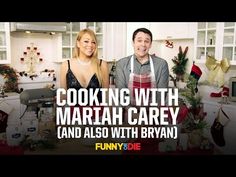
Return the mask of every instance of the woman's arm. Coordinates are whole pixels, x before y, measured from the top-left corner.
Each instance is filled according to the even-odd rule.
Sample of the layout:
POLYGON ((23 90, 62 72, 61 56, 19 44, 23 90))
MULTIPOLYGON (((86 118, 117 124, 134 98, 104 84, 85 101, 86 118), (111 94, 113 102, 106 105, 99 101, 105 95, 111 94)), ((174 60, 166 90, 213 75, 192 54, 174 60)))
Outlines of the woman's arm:
MULTIPOLYGON (((65 61, 61 64, 60 73, 60 88, 64 88, 66 91, 67 89, 66 75, 68 68, 68 63, 69 62, 65 61)), ((61 100, 64 99, 66 99, 66 95, 60 95, 61 100)))
POLYGON ((67 88, 66 77, 66 73, 68 69, 68 63, 69 62, 65 61, 61 64, 60 73, 60 88, 68 89, 67 88))

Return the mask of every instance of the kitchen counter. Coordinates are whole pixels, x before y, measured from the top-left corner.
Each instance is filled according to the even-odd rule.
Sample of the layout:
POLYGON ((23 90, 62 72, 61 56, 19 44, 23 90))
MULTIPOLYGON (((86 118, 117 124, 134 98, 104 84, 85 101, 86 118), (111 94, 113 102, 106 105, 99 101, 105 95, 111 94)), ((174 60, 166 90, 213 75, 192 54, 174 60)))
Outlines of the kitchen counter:
POLYGON ((0 100, 10 100, 19 99, 19 95, 21 94, 14 92, 7 92, 3 95, 7 96, 3 98, 0 96, 0 100))

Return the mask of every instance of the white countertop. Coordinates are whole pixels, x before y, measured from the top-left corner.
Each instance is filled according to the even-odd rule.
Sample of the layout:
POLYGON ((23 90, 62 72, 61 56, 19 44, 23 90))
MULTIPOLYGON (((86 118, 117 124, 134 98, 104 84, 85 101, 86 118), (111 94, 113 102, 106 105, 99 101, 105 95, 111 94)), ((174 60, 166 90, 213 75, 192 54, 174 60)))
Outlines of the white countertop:
POLYGON ((3 98, 1 97, 0 96, 0 100, 6 99, 5 100, 15 99, 19 99, 20 94, 15 92, 8 92, 4 94, 8 96, 3 98))
POLYGON ((53 77, 43 76, 34 77, 33 79, 32 79, 28 77, 22 76, 24 77, 20 77, 19 80, 19 84, 25 83, 24 84, 30 83, 29 84, 36 83, 40 83, 44 82, 43 83, 47 82, 51 82, 53 81, 53 77))

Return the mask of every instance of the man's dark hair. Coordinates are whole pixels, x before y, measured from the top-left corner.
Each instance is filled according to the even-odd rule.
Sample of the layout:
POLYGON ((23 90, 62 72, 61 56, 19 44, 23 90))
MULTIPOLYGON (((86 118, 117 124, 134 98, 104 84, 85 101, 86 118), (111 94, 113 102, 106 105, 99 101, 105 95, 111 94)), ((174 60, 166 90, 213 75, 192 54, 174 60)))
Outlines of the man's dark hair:
POLYGON ((133 34, 132 40, 134 41, 135 38, 138 32, 142 32, 148 34, 150 36, 151 40, 152 43, 152 35, 151 31, 145 28, 139 28, 135 30, 133 34))

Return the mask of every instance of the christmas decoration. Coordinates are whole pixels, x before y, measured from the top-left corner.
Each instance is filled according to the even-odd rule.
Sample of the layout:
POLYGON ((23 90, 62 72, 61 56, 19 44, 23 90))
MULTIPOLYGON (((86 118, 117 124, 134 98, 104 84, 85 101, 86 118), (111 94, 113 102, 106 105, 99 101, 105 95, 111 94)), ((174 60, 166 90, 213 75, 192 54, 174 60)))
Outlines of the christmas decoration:
POLYGON ((218 114, 214 121, 212 126, 211 127, 211 134, 214 141, 217 145, 223 147, 221 146, 225 146, 226 142, 225 144, 224 133, 224 127, 228 122, 230 119, 227 114, 223 111, 222 107, 218 110, 218 114), (222 124, 220 118, 221 120, 224 116, 228 121, 224 124, 222 124))
POLYGON ((191 76, 196 79, 195 88, 195 92, 197 93, 198 92, 198 88, 197 87, 198 81, 200 78, 202 74, 202 72, 200 68, 196 65, 195 66, 194 61, 191 69, 190 77, 191 76))
POLYGON ((37 74, 30 74, 32 75, 28 74, 26 73, 28 72, 24 71, 18 72, 19 76, 24 77, 29 77, 32 81, 34 78, 41 77, 39 76, 46 74, 44 73, 48 73, 47 76, 48 77, 53 77, 53 81, 56 81, 56 76, 55 71, 54 69, 50 70, 51 69, 46 69, 42 71, 40 71, 39 75, 37 74))
POLYGON ((31 75, 35 73, 35 68, 36 64, 43 61, 42 57, 41 59, 40 56, 40 52, 38 52, 38 48, 34 46, 34 45, 32 42, 30 47, 27 47, 27 51, 22 53, 24 54, 24 57, 20 59, 23 63, 27 64, 27 73, 31 75))
POLYGON ((173 48, 174 46, 173 47, 173 42, 171 42, 168 40, 164 41, 166 42, 165 46, 169 48, 173 48))
POLYGON ((185 90, 181 92, 182 98, 182 99, 179 105, 180 105, 180 109, 181 117, 178 116, 178 123, 181 123, 181 133, 187 133, 188 135, 188 147, 191 148, 200 148, 211 149, 213 148, 206 137, 204 137, 204 130, 209 128, 209 126, 205 119, 206 113, 203 108, 203 104, 201 102, 201 97, 196 94, 196 87, 198 80, 193 75, 189 75, 187 82, 187 86, 185 90), (205 146, 206 142, 210 145, 209 146, 205 146))
POLYGON ((189 75, 187 82, 187 88, 180 94, 182 95, 184 99, 182 104, 184 105, 184 109, 185 109, 187 105, 188 109, 188 111, 187 116, 183 119, 182 120, 182 129, 186 132, 191 132, 194 130, 201 130, 201 133, 203 129, 208 127, 208 125, 204 119, 206 115, 206 114, 203 110, 203 105, 201 102, 201 97, 196 94, 196 86, 198 81, 193 75, 189 75))
POLYGON ((183 53, 182 48, 180 45, 179 50, 178 56, 175 56, 172 60, 174 64, 174 66, 172 68, 173 73, 176 74, 177 81, 180 80, 184 81, 184 77, 183 77, 185 73, 187 61, 188 61, 188 58, 186 58, 187 50, 188 52, 188 47, 186 47, 183 53))
POLYGON ((209 83, 217 85, 219 87, 223 86, 224 84, 224 75, 228 70, 230 68, 230 64, 229 60, 225 58, 220 61, 218 61, 214 58, 210 56, 208 56, 205 64, 208 69, 210 72, 208 76, 208 79, 209 83))
POLYGON ((210 95, 212 97, 222 97, 222 95, 228 97, 229 95, 229 88, 225 86, 222 86, 222 90, 221 91, 217 93, 215 92, 211 92, 210 95))
POLYGON ((4 84, 3 88, 5 92, 19 92, 18 87, 18 77, 15 70, 9 66, 7 65, 0 65, 0 75, 2 75, 5 80, 6 80, 4 84))

